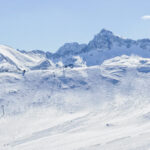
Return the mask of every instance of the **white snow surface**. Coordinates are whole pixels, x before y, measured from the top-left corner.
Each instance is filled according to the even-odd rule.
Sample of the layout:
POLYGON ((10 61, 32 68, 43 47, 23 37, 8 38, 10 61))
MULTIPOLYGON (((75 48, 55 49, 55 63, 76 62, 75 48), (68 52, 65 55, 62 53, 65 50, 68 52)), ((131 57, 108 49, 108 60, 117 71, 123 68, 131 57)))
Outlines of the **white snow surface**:
POLYGON ((149 91, 150 81, 150 71, 149 67, 150 63, 150 59, 137 56, 125 56, 117 57, 105 61, 99 66, 94 66, 88 67, 84 66, 76 68, 53 68, 49 70, 30 70, 23 77, 21 74, 15 73, 4 72, 0 74, 0 88, 1 104, 4 105, 5 114, 4 117, 1 111, 0 126, 0 150, 47 150, 51 149, 56 150, 134 150, 150 150, 150 95, 149 91))
POLYGON ((28 69, 28 68, 33 66, 37 64, 37 63, 41 61, 42 60, 36 57, 35 58, 30 56, 26 54, 24 54, 14 49, 7 46, 1 45, 0 46, 0 55, 2 58, 3 62, 4 63, 0 62, 0 67, 1 69, 1 64, 5 69, 7 68, 8 71, 16 71, 17 69, 19 70, 28 69), (13 67, 15 67, 17 68, 12 70, 13 67), (6 65, 7 67, 5 68, 6 65), (4 64, 5 62, 5 66, 4 64))
POLYGON ((102 30, 94 39, 87 44, 69 43, 64 45, 54 54, 37 50, 29 52, 21 51, 2 45, 0 47, 0 150, 150 150, 150 60, 150 39, 145 39, 136 41, 128 39, 123 39, 106 30, 102 30))

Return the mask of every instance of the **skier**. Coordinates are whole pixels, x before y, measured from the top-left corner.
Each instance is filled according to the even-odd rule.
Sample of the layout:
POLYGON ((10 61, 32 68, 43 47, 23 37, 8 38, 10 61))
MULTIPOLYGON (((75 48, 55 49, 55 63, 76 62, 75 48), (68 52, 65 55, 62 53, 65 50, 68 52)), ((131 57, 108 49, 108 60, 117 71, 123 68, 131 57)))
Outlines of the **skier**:
POLYGON ((26 72, 26 70, 23 70, 22 75, 24 76, 26 72))

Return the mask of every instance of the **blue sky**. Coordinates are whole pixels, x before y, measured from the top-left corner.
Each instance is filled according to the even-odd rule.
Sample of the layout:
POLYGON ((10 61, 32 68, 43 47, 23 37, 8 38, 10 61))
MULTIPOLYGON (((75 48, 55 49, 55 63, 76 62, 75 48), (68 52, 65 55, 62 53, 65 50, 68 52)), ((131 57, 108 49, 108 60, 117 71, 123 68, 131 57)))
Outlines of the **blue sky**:
POLYGON ((55 51, 66 42, 73 42, 86 43, 93 38, 93 36, 99 32, 103 28, 113 31, 115 34, 126 37, 135 39, 146 38, 150 38, 150 0, 0 0, 0 44, 8 45, 14 48, 22 49, 26 50, 41 49, 47 51, 55 51))

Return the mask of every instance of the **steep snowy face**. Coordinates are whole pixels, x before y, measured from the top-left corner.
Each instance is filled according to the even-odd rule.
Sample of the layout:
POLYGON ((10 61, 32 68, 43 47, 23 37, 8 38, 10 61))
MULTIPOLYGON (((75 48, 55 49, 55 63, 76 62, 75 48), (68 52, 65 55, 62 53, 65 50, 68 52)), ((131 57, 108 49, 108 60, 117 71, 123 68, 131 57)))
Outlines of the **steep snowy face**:
MULTIPOLYGON (((25 69, 35 64, 38 60, 37 60, 34 58, 20 52, 16 50, 6 46, 2 45, 0 45, 0 54, 1 66, 3 62, 4 64, 5 62, 5 66, 7 63, 7 66, 13 66, 19 70, 25 69)), ((7 68, 11 70, 13 68, 7 68)))
POLYGON ((8 58, 4 57, 1 53, 0 56, 0 72, 9 72, 7 71, 12 72, 13 72, 18 70, 17 66, 8 58))
POLYGON ((86 44, 79 44, 76 42, 72 43, 68 43, 64 44, 62 47, 60 47, 56 53, 58 56, 73 55, 75 55, 81 53, 81 50, 85 48, 86 46, 86 44))
POLYGON ((52 62, 49 60, 47 60, 47 57, 52 53, 46 52, 48 53, 38 50, 31 51, 29 52, 16 50, 12 48, 2 45, 0 45, 0 72, 19 72, 25 69, 26 70, 34 69, 35 70, 45 69, 49 69, 50 66, 52 66, 52 62))
POLYGON ((111 48, 113 44, 113 40, 117 39, 115 38, 114 37, 114 36, 112 32, 110 31, 105 30, 103 29, 100 33, 95 36, 93 40, 89 42, 88 47, 90 49, 98 49, 96 48, 103 49, 101 48, 107 49, 111 49, 111 48))
POLYGON ((136 44, 136 42, 130 39, 123 39, 118 36, 115 35, 110 31, 103 29, 102 29, 100 33, 95 36, 93 40, 89 42, 88 47, 90 49, 113 49, 111 48, 118 46, 116 47, 121 47, 123 46, 127 48, 128 48, 136 44))

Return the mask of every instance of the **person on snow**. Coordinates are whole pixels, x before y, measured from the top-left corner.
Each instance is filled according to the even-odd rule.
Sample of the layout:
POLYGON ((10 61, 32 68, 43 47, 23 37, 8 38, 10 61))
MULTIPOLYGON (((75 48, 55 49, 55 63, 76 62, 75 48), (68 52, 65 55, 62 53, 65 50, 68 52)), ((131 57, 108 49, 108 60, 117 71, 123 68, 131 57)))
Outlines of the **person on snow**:
POLYGON ((22 75, 24 76, 26 72, 26 70, 23 70, 22 75))

